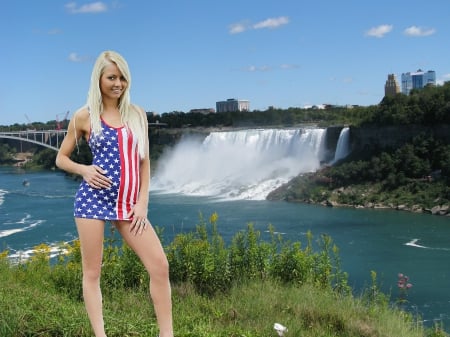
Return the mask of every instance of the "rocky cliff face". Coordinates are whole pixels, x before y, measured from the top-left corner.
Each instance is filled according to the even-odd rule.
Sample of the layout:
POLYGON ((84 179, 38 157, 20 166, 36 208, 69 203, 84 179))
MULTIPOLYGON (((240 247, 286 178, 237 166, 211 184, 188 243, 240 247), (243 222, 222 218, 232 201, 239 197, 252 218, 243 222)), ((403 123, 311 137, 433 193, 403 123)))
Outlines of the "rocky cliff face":
POLYGON ((329 126, 331 127, 327 127, 325 143, 326 149, 334 151, 336 148, 340 134, 343 128, 343 126, 329 126))
POLYGON ((425 126, 421 125, 407 125, 403 126, 384 126, 350 127, 350 136, 351 152, 357 152, 374 149, 397 148, 410 141, 416 136, 423 133, 431 135, 436 139, 440 139, 447 143, 450 143, 450 125, 425 126))

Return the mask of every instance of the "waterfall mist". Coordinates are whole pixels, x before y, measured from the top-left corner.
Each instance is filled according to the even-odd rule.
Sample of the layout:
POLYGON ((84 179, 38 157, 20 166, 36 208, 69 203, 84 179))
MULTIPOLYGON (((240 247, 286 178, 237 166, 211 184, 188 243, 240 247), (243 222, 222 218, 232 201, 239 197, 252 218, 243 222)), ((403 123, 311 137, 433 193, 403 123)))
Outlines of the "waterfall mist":
POLYGON ((227 132, 211 132, 202 142, 192 139, 185 139, 181 141, 172 149, 164 153, 158 162, 152 182, 152 190, 167 193, 179 193, 188 195, 209 196, 227 200, 240 199, 249 199, 258 200, 265 199, 268 193, 299 174, 317 170, 324 155, 324 140, 327 129, 297 129, 293 130, 279 129, 256 129, 227 132))

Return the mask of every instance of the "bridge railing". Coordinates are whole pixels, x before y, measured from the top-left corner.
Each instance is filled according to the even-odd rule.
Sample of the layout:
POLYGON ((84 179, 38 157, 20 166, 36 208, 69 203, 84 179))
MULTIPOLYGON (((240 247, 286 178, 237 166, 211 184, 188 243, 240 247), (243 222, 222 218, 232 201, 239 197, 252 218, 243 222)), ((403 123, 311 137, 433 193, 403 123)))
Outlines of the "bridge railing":
POLYGON ((63 140, 67 133, 67 130, 39 130, 41 131, 33 130, 25 130, 27 131, 4 132, 0 132, 0 138, 4 138, 11 139, 20 140, 40 145, 54 150, 58 150, 63 140))

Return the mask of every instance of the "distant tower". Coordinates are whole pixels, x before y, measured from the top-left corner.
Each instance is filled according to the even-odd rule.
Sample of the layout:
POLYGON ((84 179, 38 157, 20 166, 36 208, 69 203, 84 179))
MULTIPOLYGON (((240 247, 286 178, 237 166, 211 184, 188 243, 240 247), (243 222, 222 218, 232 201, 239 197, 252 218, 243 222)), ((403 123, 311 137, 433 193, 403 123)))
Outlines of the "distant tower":
POLYGON ((409 95, 410 91, 413 89, 420 89, 426 86, 431 85, 436 85, 436 75, 435 71, 429 71, 425 72, 420 69, 415 72, 408 72, 402 74, 402 91, 405 95, 409 95))
POLYGON ((385 84, 385 96, 394 96, 399 93, 400 93, 400 87, 397 81, 396 76, 395 74, 388 74, 388 78, 385 84))

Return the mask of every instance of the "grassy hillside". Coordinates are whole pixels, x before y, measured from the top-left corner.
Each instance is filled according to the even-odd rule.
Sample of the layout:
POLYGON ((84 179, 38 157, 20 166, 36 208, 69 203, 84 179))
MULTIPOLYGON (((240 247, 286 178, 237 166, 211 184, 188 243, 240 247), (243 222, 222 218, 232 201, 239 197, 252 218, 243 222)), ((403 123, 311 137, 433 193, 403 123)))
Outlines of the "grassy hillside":
MULTIPOLYGON (((273 324, 279 323, 289 328, 284 336, 323 337, 443 337, 447 335, 439 324, 431 328, 423 328, 420 318, 402 310, 402 303, 407 300, 407 288, 395 299, 379 291, 375 271, 371 275, 372 283, 360 294, 354 295, 347 283, 346 273, 340 270, 338 249, 327 235, 314 240, 310 232, 304 248, 300 242, 285 242, 272 231, 272 242, 264 242, 250 224, 246 232, 237 233, 230 245, 226 246, 216 230, 217 214, 212 214, 207 225, 202 219, 195 232, 179 235, 165 247, 171 267, 175 337, 260 337, 277 336, 273 324), (313 249, 312 241, 317 242, 318 249, 313 249)), ((62 245, 63 252, 54 262, 49 259, 50 248, 44 244, 36 247, 34 256, 30 260, 10 262, 7 252, 0 253, 0 295, 2 306, 0 313, 0 336, 5 337, 34 336, 47 337, 65 336, 76 337, 93 336, 82 300, 80 254, 79 242, 75 241, 69 245, 62 245)), ((146 299, 148 295, 148 278, 136 257, 128 247, 121 245, 112 235, 105 240, 102 285, 108 337, 157 336, 157 328, 152 307, 146 299)))

